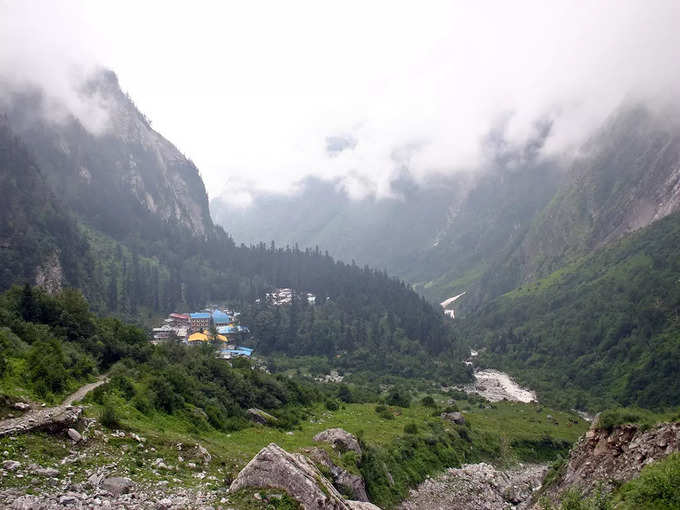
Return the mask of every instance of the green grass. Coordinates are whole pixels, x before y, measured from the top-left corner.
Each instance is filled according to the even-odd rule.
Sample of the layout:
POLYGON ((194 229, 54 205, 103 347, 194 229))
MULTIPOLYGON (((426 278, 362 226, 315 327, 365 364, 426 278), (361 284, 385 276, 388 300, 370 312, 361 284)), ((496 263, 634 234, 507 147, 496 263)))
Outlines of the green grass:
MULTIPOLYGON (((586 424, 569 414, 541 408, 535 405, 502 402, 489 406, 471 406, 465 399, 457 402, 470 426, 457 426, 442 420, 437 414, 442 410, 415 404, 408 408, 385 406, 390 420, 376 412, 376 404, 342 404, 339 410, 330 412, 321 403, 309 409, 305 418, 292 431, 256 425, 230 433, 218 431, 197 423, 190 410, 172 415, 153 412, 147 417, 121 398, 114 401, 121 429, 129 433, 125 438, 111 437, 111 431, 99 425, 105 436, 89 434, 90 438, 86 444, 73 447, 64 435, 56 437, 40 433, 0 439, 0 451, 8 450, 8 458, 57 467, 63 473, 70 470, 74 482, 85 481, 88 473, 98 466, 117 462, 116 475, 132 477, 136 483, 152 486, 161 481, 168 481, 168 487, 200 487, 215 491, 216 499, 222 497, 231 480, 260 449, 272 442, 289 451, 299 451, 312 446, 320 446, 327 450, 336 463, 355 473, 359 473, 358 458, 333 451, 331 446, 314 444, 313 437, 319 432, 332 427, 340 427, 360 437, 369 456, 364 459, 368 464, 361 466, 361 474, 379 473, 371 494, 379 504, 389 507, 405 496, 410 487, 450 465, 483 460, 505 465, 564 453, 559 447, 549 453, 532 451, 544 437, 550 437, 557 444, 571 444, 586 428, 586 424), (211 463, 204 467, 193 457, 197 443, 207 448, 213 457, 211 463), (73 449, 84 455, 80 460, 64 466, 59 463, 73 449), (172 467, 172 471, 155 470, 150 467, 158 457, 172 467), (187 463, 196 461, 206 478, 196 478, 197 469, 190 468, 187 463), (128 436, 132 431, 147 439, 142 445, 128 436), (417 433, 404 433, 405 425, 417 424, 417 433), (383 464, 395 479, 394 486, 388 484, 383 464), (178 442, 184 445, 181 451, 177 449, 178 442), (179 462, 178 456, 184 457, 184 462, 179 462)), ((104 408, 93 403, 86 411, 87 416, 99 418, 104 408)), ((239 500, 234 502, 239 509, 261 508, 258 501, 249 506, 239 500)), ((16 479, 5 484, 25 485, 25 480, 16 479)), ((441 404, 445 397, 435 394, 435 400, 441 404)), ((40 492, 42 485, 37 484, 31 489, 40 492)), ((284 500, 280 508, 288 508, 284 500)))
POLYGON ((644 429, 648 428, 658 423, 680 420, 680 413, 677 411, 655 412, 650 410, 631 407, 619 407, 603 411, 599 416, 595 427, 610 431, 615 427, 626 424, 635 424, 644 429))

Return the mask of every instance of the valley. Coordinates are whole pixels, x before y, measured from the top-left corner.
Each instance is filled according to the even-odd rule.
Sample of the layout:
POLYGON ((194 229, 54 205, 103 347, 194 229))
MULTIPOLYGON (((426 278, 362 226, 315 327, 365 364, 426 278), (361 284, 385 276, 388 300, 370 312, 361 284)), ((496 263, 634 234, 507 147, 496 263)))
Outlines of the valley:
POLYGON ((418 14, 430 6, 338 8, 328 13, 286 4, 281 12, 269 6, 245 20, 227 3, 153 5, 109 10, 112 26, 61 35, 48 46, 44 42, 108 3, 24 6, 0 4, 0 508, 19 510, 109 509, 198 510, 625 510, 680 509, 680 107, 675 96, 680 9, 663 0, 649 7, 626 2, 578 10, 497 5, 479 12, 457 7, 420 25, 418 14), (140 26, 144 42, 119 62, 121 73, 80 54, 85 46, 127 53, 140 26), (60 11, 47 28, 6 36, 48 18, 54 8, 60 11))

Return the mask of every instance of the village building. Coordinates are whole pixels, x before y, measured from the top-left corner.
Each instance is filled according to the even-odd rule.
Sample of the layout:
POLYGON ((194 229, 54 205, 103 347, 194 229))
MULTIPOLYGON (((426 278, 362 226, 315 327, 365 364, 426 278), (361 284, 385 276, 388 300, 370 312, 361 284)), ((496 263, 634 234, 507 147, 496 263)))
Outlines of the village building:
POLYGON ((216 309, 212 313, 212 320, 215 326, 216 327, 225 326, 231 323, 233 319, 229 315, 222 311, 216 309))
POLYGON ((201 331, 210 327, 211 321, 211 314, 209 313, 199 312, 201 313, 193 313, 189 314, 190 320, 190 327, 191 331, 201 331))

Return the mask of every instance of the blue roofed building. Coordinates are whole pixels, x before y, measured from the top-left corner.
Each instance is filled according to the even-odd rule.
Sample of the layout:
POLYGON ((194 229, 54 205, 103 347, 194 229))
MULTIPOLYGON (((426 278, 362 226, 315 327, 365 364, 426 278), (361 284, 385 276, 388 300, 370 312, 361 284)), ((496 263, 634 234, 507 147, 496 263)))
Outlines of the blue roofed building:
POLYGON ((225 348, 218 351, 218 357, 225 359, 229 359, 241 357, 245 357, 250 358, 254 350, 250 348, 239 346, 235 348, 225 348))
POLYGON ((227 314, 219 310, 214 310, 212 313, 212 319, 216 327, 223 326, 228 324, 232 322, 231 317, 227 314))
POLYGON ((193 313, 189 314, 190 320, 190 327, 192 331, 201 331, 210 327, 211 319, 211 314, 202 312, 200 313, 193 313))

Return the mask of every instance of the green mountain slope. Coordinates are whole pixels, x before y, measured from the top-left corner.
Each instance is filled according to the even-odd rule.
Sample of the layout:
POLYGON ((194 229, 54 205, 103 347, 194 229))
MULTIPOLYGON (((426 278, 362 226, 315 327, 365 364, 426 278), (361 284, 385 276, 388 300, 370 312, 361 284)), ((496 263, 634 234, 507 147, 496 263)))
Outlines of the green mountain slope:
POLYGON ((13 283, 39 283, 50 288, 57 288, 67 281, 74 285, 88 286, 87 273, 91 270, 93 261, 84 237, 78 231, 75 220, 55 197, 25 146, 12 132, 5 117, 0 117, 0 216, 0 288, 6 288, 13 283))
MULTIPOLYGON (((10 205, 14 216, 8 215, 6 236, 14 243, 7 257, 15 265, 23 263, 31 267, 23 274, 7 273, 3 288, 17 281, 37 282, 35 265, 57 252, 70 271, 51 290, 64 286, 81 287, 94 310, 137 321, 148 320, 158 313, 201 308, 209 303, 228 302, 241 309, 262 303, 254 313, 269 317, 266 293, 279 286, 316 294, 320 307, 300 310, 300 320, 295 320, 296 306, 285 320, 286 330, 277 332, 289 354, 317 353, 333 360, 360 342, 366 347, 362 370, 384 374, 390 370, 384 359, 385 351, 406 370, 409 355, 429 360, 444 353, 456 362, 454 371, 448 368, 447 375, 461 381, 470 377, 460 362, 463 354, 450 326, 441 314, 403 283, 377 271, 337 262, 319 251, 277 248, 273 245, 239 246, 209 219, 206 190, 195 166, 155 131, 118 86, 113 73, 103 72, 84 85, 85 97, 93 93, 106 99, 110 121, 105 131, 90 133, 75 116, 55 123, 41 115, 41 94, 34 91, 9 100, 8 125, 20 135, 26 153, 7 151, 8 166, 18 159, 24 167, 2 176, 35 175, 32 179, 2 181, 10 193, 24 201, 10 205), (27 231, 29 235, 32 260, 22 261, 18 255, 27 231), (48 197, 57 194, 63 198, 59 209, 48 197), (54 219, 65 217, 64 227, 54 219)), ((261 347, 265 350, 268 342, 263 337, 261 347)), ((268 350, 279 350, 274 342, 268 350)))
POLYGON ((652 407, 676 405, 680 402, 680 384, 677 375, 680 370, 680 215, 674 214, 644 229, 564 267, 545 278, 528 283, 490 303, 479 314, 464 321, 462 325, 472 345, 486 348, 481 358, 484 363, 505 368, 538 391, 539 398, 566 406, 601 408, 614 403, 652 407))

